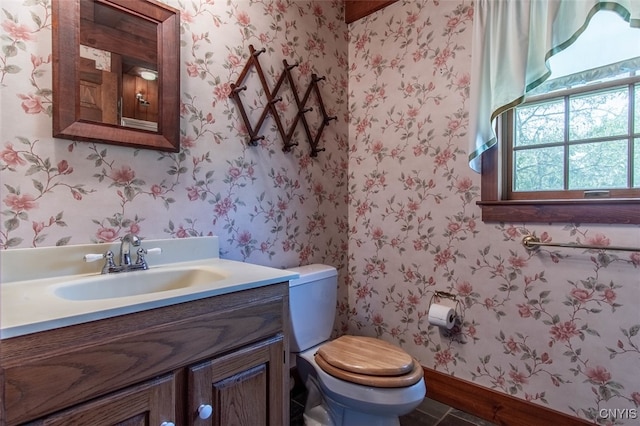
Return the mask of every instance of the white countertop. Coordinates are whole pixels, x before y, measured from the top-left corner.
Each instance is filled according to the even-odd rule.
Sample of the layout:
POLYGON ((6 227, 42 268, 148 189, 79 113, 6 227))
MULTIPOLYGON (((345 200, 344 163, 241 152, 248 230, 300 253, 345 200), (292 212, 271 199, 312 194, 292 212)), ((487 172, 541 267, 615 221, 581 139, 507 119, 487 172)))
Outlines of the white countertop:
MULTIPOLYGON (((104 260, 88 264, 81 259, 86 253, 102 253, 111 248, 117 255, 120 244, 110 246, 101 244, 45 248, 8 250, 0 253, 1 271, 0 280, 0 339, 8 338, 171 305, 287 281, 300 277, 296 272, 235 261, 220 259, 217 237, 198 237, 189 239, 143 241, 143 247, 148 248, 162 247, 162 254, 147 257, 150 270, 185 268, 198 268, 216 273, 221 278, 206 284, 132 296, 86 300, 67 300, 55 295, 55 287, 77 280, 99 276, 104 260)), ((125 286, 127 274, 144 274, 150 271, 136 271, 116 274, 125 286)))

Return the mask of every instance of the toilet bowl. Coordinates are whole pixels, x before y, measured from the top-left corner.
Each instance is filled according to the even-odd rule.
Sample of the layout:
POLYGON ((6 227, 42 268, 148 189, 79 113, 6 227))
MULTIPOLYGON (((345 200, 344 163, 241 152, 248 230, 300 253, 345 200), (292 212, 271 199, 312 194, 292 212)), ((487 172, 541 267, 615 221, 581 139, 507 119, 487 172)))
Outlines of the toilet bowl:
POLYGON ((399 426, 399 417, 414 410, 424 398, 426 391, 422 368, 419 363, 399 347, 379 339, 361 336, 341 336, 334 340, 329 340, 332 331, 337 298, 337 271, 331 266, 316 264, 290 269, 301 277, 290 282, 290 317, 292 334, 291 349, 295 356, 299 375, 310 393, 319 394, 320 404, 312 407, 308 400, 304 421, 309 425, 338 426, 399 426))
POLYGON ((412 411, 422 402, 426 391, 425 383, 423 379, 408 387, 390 388, 380 388, 353 383, 334 377, 318 366, 315 354, 321 345, 298 354, 297 363, 298 370, 304 383, 317 385, 326 404, 324 408, 331 419, 331 423, 318 423, 323 425, 346 426, 399 426, 399 417, 412 411))

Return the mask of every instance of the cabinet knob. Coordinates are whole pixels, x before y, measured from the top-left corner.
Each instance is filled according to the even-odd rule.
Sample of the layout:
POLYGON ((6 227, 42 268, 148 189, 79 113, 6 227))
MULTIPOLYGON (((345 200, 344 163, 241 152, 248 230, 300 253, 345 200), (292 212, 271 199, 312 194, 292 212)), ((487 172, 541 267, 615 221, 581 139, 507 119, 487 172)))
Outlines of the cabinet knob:
POLYGON ((200 419, 208 419, 211 415, 213 413, 213 409, 211 405, 205 404, 203 404, 198 407, 198 414, 200 419))
POLYGON ((160 426, 174 426, 176 425, 172 422, 162 422, 160 426))

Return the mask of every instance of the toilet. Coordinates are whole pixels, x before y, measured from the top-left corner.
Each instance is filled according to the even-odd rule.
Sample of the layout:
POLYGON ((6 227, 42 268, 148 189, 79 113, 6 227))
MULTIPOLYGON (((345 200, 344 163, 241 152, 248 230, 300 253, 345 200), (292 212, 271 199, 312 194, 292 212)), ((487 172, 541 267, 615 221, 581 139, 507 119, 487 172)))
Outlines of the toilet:
POLYGON ((305 426, 399 426, 399 416, 412 412, 422 401, 426 392, 422 368, 419 363, 398 346, 376 338, 346 335, 329 341, 332 332, 337 300, 337 271, 333 266, 314 264, 289 269, 292 272, 299 274, 299 278, 290 281, 290 306, 291 336, 290 347, 301 379, 307 388, 309 399, 315 398, 319 403, 314 406, 308 399, 305 411, 305 426))

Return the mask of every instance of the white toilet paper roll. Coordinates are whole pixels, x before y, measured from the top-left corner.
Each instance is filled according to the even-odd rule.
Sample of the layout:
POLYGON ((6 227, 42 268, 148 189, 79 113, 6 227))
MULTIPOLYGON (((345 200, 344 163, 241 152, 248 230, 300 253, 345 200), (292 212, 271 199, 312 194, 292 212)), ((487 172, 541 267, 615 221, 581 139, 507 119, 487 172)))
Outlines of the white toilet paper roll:
POLYGON ((431 304, 429 309, 428 318, 429 323, 436 326, 440 327, 444 327, 447 329, 452 329, 454 325, 455 319, 455 310, 451 307, 439 304, 431 304))

